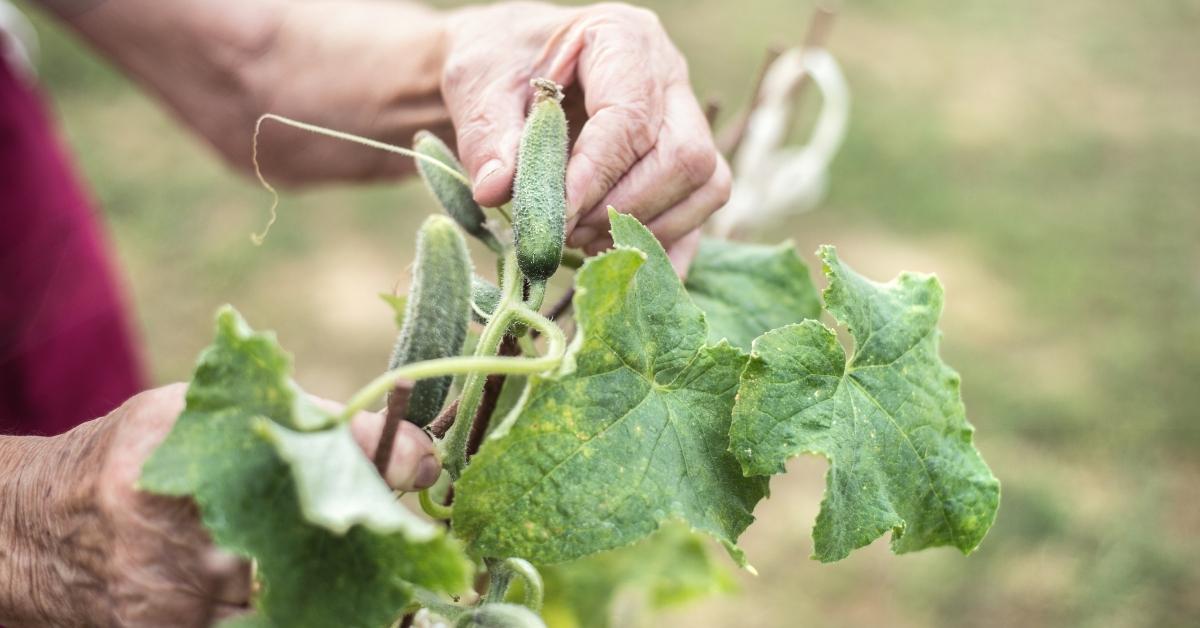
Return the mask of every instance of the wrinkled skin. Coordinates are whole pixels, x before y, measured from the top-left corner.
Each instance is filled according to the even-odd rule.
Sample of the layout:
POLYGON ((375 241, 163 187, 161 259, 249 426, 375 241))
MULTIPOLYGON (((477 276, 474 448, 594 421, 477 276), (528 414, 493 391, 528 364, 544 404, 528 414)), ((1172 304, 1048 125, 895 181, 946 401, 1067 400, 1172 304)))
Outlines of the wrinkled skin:
MULTIPOLYGON (((699 226, 729 198, 731 175, 691 87, 687 64, 653 12, 617 2, 566 8, 537 2, 505 2, 438 12, 418 3, 369 0, 282 2, 277 0, 127 0, 101 3, 82 13, 64 12, 62 16, 111 61, 136 78, 234 167, 252 174, 251 143, 256 118, 268 112, 398 145, 409 146, 416 131, 425 128, 454 143, 471 179, 477 202, 498 207, 510 197, 523 121, 532 96, 530 79, 543 76, 564 85, 573 139, 567 171, 568 244, 593 254, 609 246, 606 206, 637 216, 665 244, 680 269, 694 256, 699 226)), ((269 122, 259 137, 259 164, 271 182, 297 186, 329 181, 383 179, 413 172, 411 160, 269 122)))
POLYGON ((565 9, 538 3, 506 3, 464 9, 449 16, 447 55, 441 89, 456 130, 460 156, 475 185, 475 200, 490 207, 508 200, 516 166, 515 159, 526 110, 531 97, 530 76, 547 77, 567 87, 566 105, 574 139, 567 170, 568 244, 594 253, 612 245, 607 232, 607 205, 634 216, 649 227, 681 263, 692 259, 698 240, 695 229, 728 200, 731 178, 729 167, 717 151, 708 124, 690 86, 686 61, 670 40, 654 13, 627 5, 611 3, 565 9))
MULTIPOLYGON (((250 564, 213 546, 192 500, 147 494, 135 488, 143 463, 165 437, 184 406, 185 385, 176 384, 138 394, 109 415, 86 424, 63 436, 36 442, 21 484, 3 487, 7 504, 29 504, 24 513, 32 525, 12 525, 12 537, 0 518, 0 537, 16 546, 8 561, 0 560, 0 583, 29 584, 26 597, 7 599, 0 593, 0 620, 13 626, 38 625, 207 626, 219 619, 247 611, 251 590, 250 564), (10 564, 25 568, 13 574, 10 564)), ((430 440, 419 428, 404 422, 397 436, 386 476, 392 488, 408 490, 430 486, 441 471, 430 440)), ((354 436, 367 455, 372 455, 382 428, 382 416, 362 413, 351 422, 354 436)), ((20 443, 10 436, 5 446, 20 443)), ((319 401, 334 410, 337 404, 319 401)))

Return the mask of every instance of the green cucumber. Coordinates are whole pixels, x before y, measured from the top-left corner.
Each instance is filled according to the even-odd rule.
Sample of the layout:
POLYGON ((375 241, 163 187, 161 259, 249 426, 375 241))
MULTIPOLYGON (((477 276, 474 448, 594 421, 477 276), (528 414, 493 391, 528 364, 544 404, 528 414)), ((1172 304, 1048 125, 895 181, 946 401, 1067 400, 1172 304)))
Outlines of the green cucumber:
POLYGON ((455 628, 545 628, 545 623, 533 612, 523 606, 504 603, 494 603, 484 605, 460 616, 455 624, 455 628))
POLYGON ((561 261, 565 236, 567 143, 568 139, 566 118, 560 103, 562 96, 561 87, 547 79, 534 79, 531 83, 536 91, 534 102, 527 117, 519 149, 512 205, 514 236, 518 265, 524 276, 532 283, 543 282, 555 273, 561 261))
POLYGON ((472 275, 472 316, 475 321, 481 324, 486 324, 498 305, 502 297, 500 288, 489 281, 477 275, 472 275))
MULTIPOLYGON (((416 163, 419 172, 427 187, 448 215, 452 218, 468 233, 477 238, 494 251, 501 252, 502 246, 486 224, 486 217, 480 205, 474 201, 471 189, 460 180, 444 170, 419 158, 416 163)), ((422 130, 415 134, 412 149, 418 153, 435 159, 467 177, 465 170, 452 151, 440 138, 428 131, 422 130)))
MULTIPOLYGON (((461 355, 470 318, 472 271, 465 240, 455 222, 445 216, 434 215, 428 217, 419 230, 412 286, 407 300, 404 321, 389 363, 389 370, 415 362, 461 355)), ((451 385, 451 376, 444 376, 416 381, 408 405, 407 420, 419 426, 425 426, 440 412, 451 385)))

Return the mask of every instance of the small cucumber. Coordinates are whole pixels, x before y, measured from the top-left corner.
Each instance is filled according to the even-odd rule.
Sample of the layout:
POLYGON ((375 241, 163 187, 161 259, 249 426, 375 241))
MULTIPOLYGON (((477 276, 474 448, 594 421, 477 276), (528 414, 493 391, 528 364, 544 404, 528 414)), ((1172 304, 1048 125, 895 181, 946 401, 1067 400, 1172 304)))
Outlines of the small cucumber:
POLYGON ((567 122, 560 102, 563 97, 560 86, 546 79, 534 79, 531 83, 536 91, 534 102, 527 117, 519 149, 512 205, 514 236, 518 265, 525 277, 534 283, 544 281, 554 274, 560 264, 565 237, 567 141, 567 122))
POLYGON ((498 305, 502 296, 499 287, 487 280, 477 275, 472 275, 472 316, 475 321, 481 324, 486 324, 498 305))
MULTIPOLYGON (((498 240, 486 225, 486 217, 481 207, 474 200, 470 188, 444 170, 421 159, 416 159, 417 168, 427 187, 448 215, 454 219, 465 231, 483 242, 493 251, 500 252, 502 248, 498 240)), ((428 131, 422 130, 415 133, 412 150, 435 159, 466 176, 465 170, 452 151, 440 138, 428 131)))
MULTIPOLYGON (((472 270, 465 241, 454 221, 444 216, 434 215, 428 217, 419 230, 412 286, 407 300, 404 321, 389 363, 389 370, 408 363, 460 355, 467 333, 471 307, 472 270)), ((440 411, 450 388, 452 377, 446 376, 416 381, 408 406, 407 420, 422 427, 429 423, 440 411)))
POLYGON ((545 624, 538 615, 523 606, 504 603, 483 604, 484 605, 460 616, 455 624, 455 628, 545 628, 545 624))

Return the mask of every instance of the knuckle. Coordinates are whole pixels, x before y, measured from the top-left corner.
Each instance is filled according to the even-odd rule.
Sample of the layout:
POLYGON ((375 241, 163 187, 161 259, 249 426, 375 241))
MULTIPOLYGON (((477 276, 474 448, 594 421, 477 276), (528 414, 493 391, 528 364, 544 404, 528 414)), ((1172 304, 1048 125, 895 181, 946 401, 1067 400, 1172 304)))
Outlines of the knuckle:
POLYGON ((515 74, 502 67, 497 67, 497 57, 485 47, 475 46, 449 55, 443 67, 441 79, 442 94, 451 101, 477 94, 485 94, 490 89, 494 89, 515 78, 515 74))
POLYGON ((648 152, 655 142, 657 134, 657 122, 652 112, 648 102, 635 102, 621 106, 620 111, 623 122, 624 139, 629 149, 636 157, 640 157, 648 152))
POLYGON ((443 93, 448 95, 457 92, 465 81, 468 70, 465 64, 461 63, 457 57, 452 57, 446 61, 441 78, 441 85, 443 93))
POLYGON ((713 178, 717 165, 717 157, 715 149, 711 143, 697 139, 688 139, 679 144, 675 150, 673 156, 674 162, 690 185, 697 188, 703 185, 713 178))
POLYGON ((444 66, 441 80, 443 91, 447 93, 453 93, 460 89, 469 82, 474 71, 475 55, 459 54, 449 56, 444 66))
POLYGON ((463 115, 456 125, 457 142, 459 157, 466 162, 472 162, 479 159, 490 158, 490 154, 483 154, 494 136, 496 128, 496 122, 494 118, 485 108, 474 108, 463 115))
POLYGON ((725 181, 717 186, 714 192, 714 204, 713 211, 719 210, 726 205, 731 197, 732 187, 728 181, 725 181))
POLYGON ((733 179, 731 170, 724 160, 720 160, 717 167, 710 184, 713 186, 718 208, 722 207, 729 201, 732 190, 733 179))
POLYGON ((623 164, 612 160, 594 158, 590 155, 586 157, 591 164, 594 170, 596 180, 600 182, 603 189, 611 189, 622 177, 626 169, 623 164))

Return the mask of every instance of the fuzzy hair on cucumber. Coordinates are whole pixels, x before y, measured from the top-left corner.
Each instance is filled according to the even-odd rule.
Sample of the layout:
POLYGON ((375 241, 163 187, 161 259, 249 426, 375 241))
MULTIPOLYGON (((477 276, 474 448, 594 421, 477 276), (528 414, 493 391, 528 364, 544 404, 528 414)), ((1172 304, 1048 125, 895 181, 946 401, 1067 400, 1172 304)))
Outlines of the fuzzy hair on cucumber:
POLYGON ((526 120, 520 143, 512 204, 514 239, 518 265, 523 275, 532 282, 543 282, 555 273, 561 261, 565 237, 566 195, 565 184, 568 134, 566 118, 560 103, 563 96, 560 86, 546 79, 534 79, 531 83, 535 90, 535 97, 526 120))
MULTIPOLYGON (((502 246, 486 223, 486 217, 481 207, 474 199, 471 189, 450 173, 422 160, 417 160, 416 164, 418 171, 426 186, 449 216, 455 220, 464 231, 480 240, 492 250, 496 252, 502 251, 502 246)), ((467 173, 448 145, 431 132, 422 129, 414 135, 413 150, 418 153, 435 159, 467 177, 467 173)))
MULTIPOLYGON (((405 364, 460 355, 465 341, 471 313, 472 283, 472 269, 465 240, 455 222, 446 216, 432 215, 425 220, 418 232, 413 281, 406 305, 404 321, 388 366, 389 370, 405 364)), ((423 428, 441 411, 453 379, 445 376, 417 381, 410 397, 406 419, 423 428)))
POLYGON ((472 275, 472 319, 481 324, 486 324, 494 312, 502 297, 500 288, 493 283, 477 275, 472 275))

